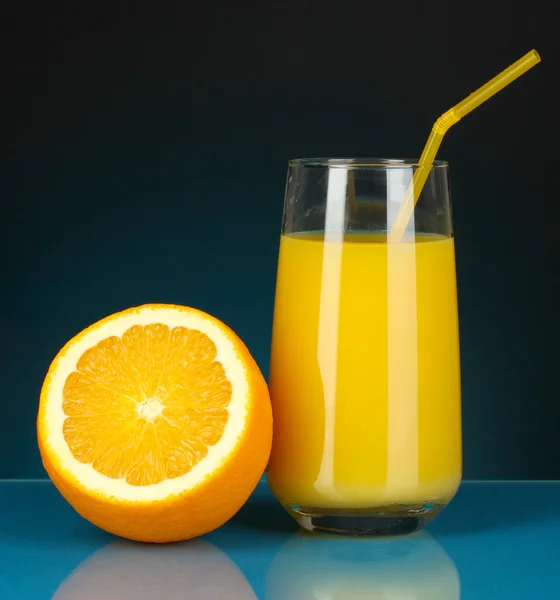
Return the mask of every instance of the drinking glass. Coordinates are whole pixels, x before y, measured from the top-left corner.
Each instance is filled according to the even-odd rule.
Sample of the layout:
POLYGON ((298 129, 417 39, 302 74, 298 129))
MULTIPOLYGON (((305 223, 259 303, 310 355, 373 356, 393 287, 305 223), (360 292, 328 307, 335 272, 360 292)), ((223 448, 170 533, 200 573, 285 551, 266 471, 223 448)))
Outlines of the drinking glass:
POLYGON ((274 437, 267 478, 273 493, 303 528, 330 532, 386 534, 411 532, 427 524, 450 502, 460 484, 462 463, 459 346, 454 248, 447 162, 435 161, 402 239, 389 242, 386 238, 416 169, 420 168, 414 160, 380 159, 300 159, 289 162, 280 246, 274 315, 270 382, 274 419, 274 437))

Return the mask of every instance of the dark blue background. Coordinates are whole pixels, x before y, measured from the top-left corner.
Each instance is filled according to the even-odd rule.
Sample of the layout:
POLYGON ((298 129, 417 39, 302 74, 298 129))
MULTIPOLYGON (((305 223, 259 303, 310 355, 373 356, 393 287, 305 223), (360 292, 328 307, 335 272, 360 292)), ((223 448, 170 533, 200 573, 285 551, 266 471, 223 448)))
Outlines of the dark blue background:
POLYGON ((175 0, 161 4, 113 2, 108 12, 98 3, 48 2, 40 9, 18 4, 3 21, 4 101, 2 148, 0 344, 0 477, 43 477, 36 445, 34 423, 42 378, 58 349, 79 330, 114 311, 152 301, 193 305, 219 317, 240 334, 267 375, 278 239, 287 159, 302 156, 418 156, 434 118, 533 47, 541 52, 543 63, 451 130, 438 157, 450 160, 455 218, 462 354, 466 478, 560 478, 557 303, 558 299, 558 73, 557 30, 543 0, 531 2, 531 14, 516 15, 510 4, 431 2, 225 2, 198 3, 175 0))

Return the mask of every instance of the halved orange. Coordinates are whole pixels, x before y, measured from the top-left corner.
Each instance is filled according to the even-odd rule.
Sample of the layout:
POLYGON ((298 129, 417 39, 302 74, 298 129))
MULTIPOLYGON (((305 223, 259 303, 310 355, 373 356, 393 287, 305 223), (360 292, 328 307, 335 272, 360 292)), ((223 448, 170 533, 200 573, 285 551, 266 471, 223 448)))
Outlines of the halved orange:
POLYGON ((179 541, 200 535, 218 527, 236 513, 253 491, 268 462, 272 433, 272 416, 267 386, 257 366, 242 341, 225 324, 207 314, 188 307, 152 304, 126 310, 99 321, 70 340, 54 359, 42 387, 37 425, 39 446, 45 468, 59 491, 82 516, 105 530, 130 539, 154 542, 179 541))

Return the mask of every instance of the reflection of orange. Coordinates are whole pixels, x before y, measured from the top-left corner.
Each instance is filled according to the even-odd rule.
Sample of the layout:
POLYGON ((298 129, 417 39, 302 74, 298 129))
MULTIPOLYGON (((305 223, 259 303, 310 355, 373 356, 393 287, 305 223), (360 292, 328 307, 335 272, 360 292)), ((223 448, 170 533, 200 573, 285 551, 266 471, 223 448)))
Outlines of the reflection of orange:
POLYGON ((157 598, 168 600, 227 598, 231 600, 256 600, 256 595, 244 575, 228 556, 205 540, 192 540, 186 543, 163 546, 142 545, 120 540, 100 549, 81 563, 61 584, 54 595, 52 600, 153 600, 157 598))
POLYGON ((43 384, 38 419, 38 438, 44 465, 58 489, 80 514, 107 531, 136 540, 158 542, 182 540, 205 533, 222 524, 240 508, 255 487, 268 461, 272 431, 272 419, 267 387, 259 369, 240 339, 220 321, 198 310, 170 305, 148 305, 120 312, 93 325, 68 342, 55 359, 43 384))

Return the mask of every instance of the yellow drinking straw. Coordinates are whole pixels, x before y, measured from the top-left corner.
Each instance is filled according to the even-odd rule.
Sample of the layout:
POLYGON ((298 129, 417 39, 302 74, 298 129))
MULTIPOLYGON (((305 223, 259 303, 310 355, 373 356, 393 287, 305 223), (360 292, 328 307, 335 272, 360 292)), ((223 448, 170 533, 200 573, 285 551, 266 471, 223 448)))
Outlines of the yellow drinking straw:
POLYGON ((448 129, 466 115, 527 71, 541 61, 540 57, 536 50, 532 50, 520 59, 445 113, 436 120, 404 198, 388 236, 388 242, 400 242, 432 167, 433 161, 443 138, 448 129))

